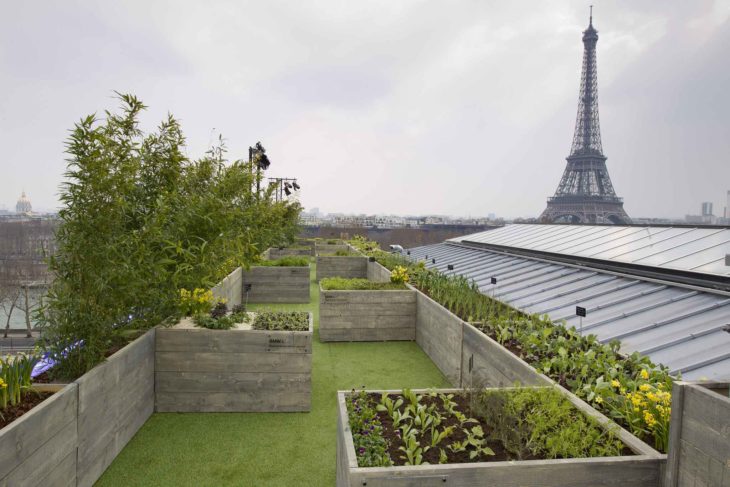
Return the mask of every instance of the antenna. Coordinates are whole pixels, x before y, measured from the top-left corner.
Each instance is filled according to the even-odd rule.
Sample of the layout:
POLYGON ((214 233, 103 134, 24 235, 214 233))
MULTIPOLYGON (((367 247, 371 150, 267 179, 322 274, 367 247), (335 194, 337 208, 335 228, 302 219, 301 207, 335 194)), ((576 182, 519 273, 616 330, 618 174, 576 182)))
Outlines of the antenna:
POLYGON ((592 25, 592 13, 593 5, 590 5, 590 12, 589 25, 593 26, 592 25))

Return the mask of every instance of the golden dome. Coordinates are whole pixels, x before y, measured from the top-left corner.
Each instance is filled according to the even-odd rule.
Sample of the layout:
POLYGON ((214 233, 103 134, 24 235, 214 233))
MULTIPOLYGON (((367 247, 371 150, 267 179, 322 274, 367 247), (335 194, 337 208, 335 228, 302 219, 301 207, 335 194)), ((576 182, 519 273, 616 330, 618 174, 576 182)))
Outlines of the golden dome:
POLYGON ((27 214, 32 212, 32 206, 30 201, 27 197, 25 192, 23 191, 20 198, 17 200, 16 207, 16 213, 23 214, 27 214))

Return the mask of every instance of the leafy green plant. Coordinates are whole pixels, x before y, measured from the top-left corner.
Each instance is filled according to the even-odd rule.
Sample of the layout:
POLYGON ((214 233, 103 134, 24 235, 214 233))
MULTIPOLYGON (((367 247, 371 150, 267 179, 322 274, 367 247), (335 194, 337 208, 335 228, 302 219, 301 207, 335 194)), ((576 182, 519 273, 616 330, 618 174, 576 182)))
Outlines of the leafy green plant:
POLYGON ((563 394, 552 388, 520 388, 509 390, 487 390, 477 395, 473 413, 489 426, 492 436, 502 442, 506 449, 521 459, 530 455, 548 458, 576 458, 621 455, 624 445, 613 432, 605 430, 592 418, 586 416, 571 404, 563 394))
POLYGON ((309 314, 306 312, 300 312, 294 311, 290 312, 274 311, 265 311, 257 313, 253 321, 252 328, 255 330, 288 331, 307 331, 309 328, 309 314))
POLYGON ((375 282, 358 278, 350 279, 335 277, 321 279, 320 283, 323 289, 326 290, 403 290, 408 288, 403 283, 380 282, 375 282))
POLYGON ((71 131, 67 145, 68 165, 60 195, 59 227, 55 236, 57 250, 48 263, 55 278, 36 318, 44 330, 45 346, 59 364, 52 370, 57 377, 76 378, 103 360, 113 336, 123 328, 147 329, 178 313, 179 289, 209 288, 238 266, 247 266, 256 261, 262 250, 276 243, 293 241, 298 229, 299 204, 277 201, 272 188, 260 193, 254 188, 262 173, 254 170, 255 161, 226 161, 222 140, 199 160, 188 160, 184 146, 185 140, 179 122, 170 115, 153 133, 145 134, 139 128, 139 116, 146 106, 133 95, 119 95, 121 110, 117 113, 107 111, 101 119, 93 115, 82 118, 71 131))

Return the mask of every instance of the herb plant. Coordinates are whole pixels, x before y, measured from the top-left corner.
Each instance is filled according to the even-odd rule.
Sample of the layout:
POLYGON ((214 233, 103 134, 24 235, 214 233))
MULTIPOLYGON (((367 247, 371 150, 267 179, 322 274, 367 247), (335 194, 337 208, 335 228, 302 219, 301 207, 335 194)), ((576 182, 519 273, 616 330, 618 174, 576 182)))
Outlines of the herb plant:
POLYGON ((304 267, 309 266, 310 261, 308 257, 296 256, 286 256, 278 259, 272 260, 264 260, 256 264, 258 266, 285 267, 304 267))
POLYGON ((403 283, 381 282, 375 282, 358 278, 350 279, 335 277, 321 279, 320 283, 323 290, 403 290, 408 288, 403 283))
POLYGON ((287 331, 309 331, 309 314, 306 312, 265 311, 257 313, 253 321, 252 328, 256 330, 287 331))

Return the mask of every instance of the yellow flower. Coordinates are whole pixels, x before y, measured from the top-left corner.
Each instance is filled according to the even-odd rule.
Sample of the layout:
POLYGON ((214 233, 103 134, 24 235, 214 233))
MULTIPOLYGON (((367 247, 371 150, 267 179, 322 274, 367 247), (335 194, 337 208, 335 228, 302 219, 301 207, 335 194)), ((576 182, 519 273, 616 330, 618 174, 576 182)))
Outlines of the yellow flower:
POLYGON ((603 403, 603 398, 600 396, 596 396, 594 400, 595 400, 595 402, 599 404, 603 403))
POLYGON ((4 380, 0 378, 0 389, 3 389, 7 388, 7 385, 4 380))
POLYGON ((644 414, 644 419, 647 424, 649 427, 653 426, 656 422, 656 420, 653 415, 649 411, 645 411, 644 414))
POLYGON ((651 386, 647 384, 641 384, 639 388, 642 392, 646 392, 651 390, 651 386))
POLYGON ((618 380, 614 379, 611 381, 611 385, 616 388, 619 388, 621 384, 620 383, 618 380))
POLYGON ((649 374, 646 369, 642 369, 642 370, 640 373, 640 377, 645 380, 646 380, 649 378, 649 374))

